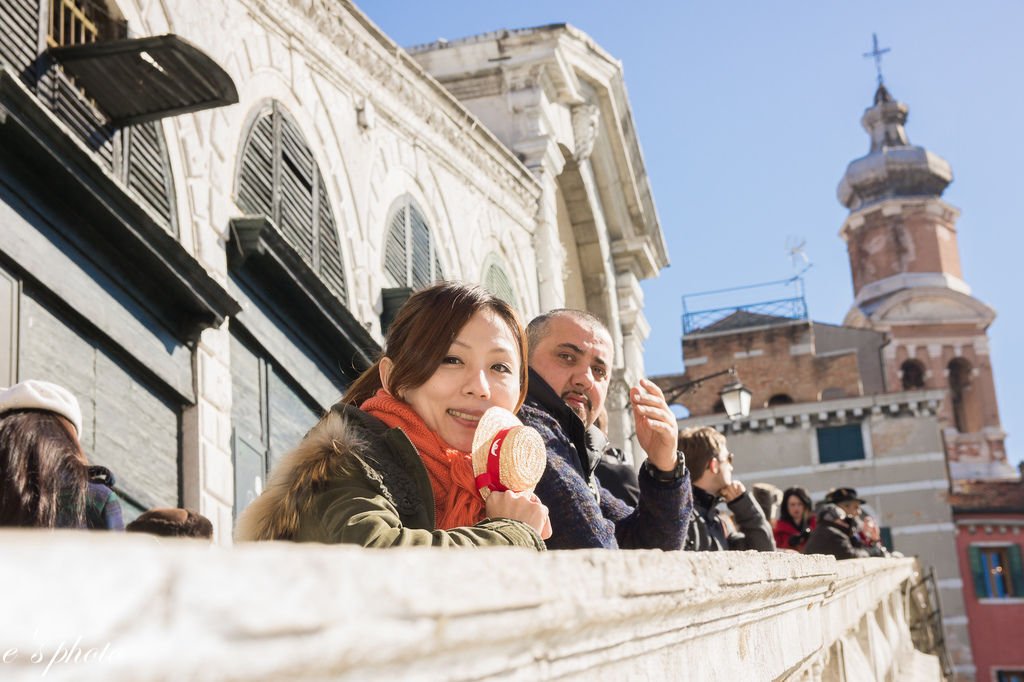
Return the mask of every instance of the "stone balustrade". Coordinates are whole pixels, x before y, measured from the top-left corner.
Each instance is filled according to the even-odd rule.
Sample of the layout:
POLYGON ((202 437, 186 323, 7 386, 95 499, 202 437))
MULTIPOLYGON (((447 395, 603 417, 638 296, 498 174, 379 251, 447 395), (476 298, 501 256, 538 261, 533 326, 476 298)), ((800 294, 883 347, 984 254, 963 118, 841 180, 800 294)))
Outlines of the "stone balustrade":
POLYGON ((0 680, 322 680, 549 679, 836 680, 941 680, 938 661, 911 648, 903 588, 916 570, 911 559, 835 561, 830 557, 747 553, 664 553, 656 551, 534 552, 506 549, 444 551, 427 549, 383 550, 275 543, 219 548, 193 541, 96 533, 0 531, 0 584, 5 585, 0 623, 0 680))

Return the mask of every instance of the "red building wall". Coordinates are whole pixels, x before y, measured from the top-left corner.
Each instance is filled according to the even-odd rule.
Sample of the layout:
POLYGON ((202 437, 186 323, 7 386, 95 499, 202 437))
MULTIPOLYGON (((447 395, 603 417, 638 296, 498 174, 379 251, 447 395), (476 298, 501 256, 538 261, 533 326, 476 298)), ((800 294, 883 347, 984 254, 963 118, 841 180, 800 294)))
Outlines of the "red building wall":
MULTIPOLYGON (((1013 512, 956 514, 958 556, 964 581, 963 593, 976 673, 975 679, 979 682, 996 682, 998 671, 1024 671, 1024 584, 1014 585, 1014 596, 1007 598, 979 598, 974 576, 978 567, 971 564, 970 547, 992 547, 1002 545, 1024 549, 1024 510, 1013 512)), ((1023 576, 1010 576, 1019 580, 1023 576)))

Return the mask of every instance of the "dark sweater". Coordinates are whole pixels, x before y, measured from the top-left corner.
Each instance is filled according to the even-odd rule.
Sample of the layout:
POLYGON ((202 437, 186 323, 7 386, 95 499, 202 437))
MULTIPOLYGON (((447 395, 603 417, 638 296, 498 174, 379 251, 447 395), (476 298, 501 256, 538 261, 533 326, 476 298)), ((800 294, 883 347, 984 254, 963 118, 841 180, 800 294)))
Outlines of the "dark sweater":
POLYGON ((519 415, 525 424, 537 430, 545 441, 547 452, 547 466, 535 492, 549 509, 553 534, 546 544, 551 549, 612 548, 677 550, 682 548, 692 507, 689 474, 671 483, 656 482, 643 465, 639 474, 640 501, 634 508, 616 497, 598 483, 594 473, 600 453, 593 449, 582 421, 546 383, 531 369, 528 397, 519 415))

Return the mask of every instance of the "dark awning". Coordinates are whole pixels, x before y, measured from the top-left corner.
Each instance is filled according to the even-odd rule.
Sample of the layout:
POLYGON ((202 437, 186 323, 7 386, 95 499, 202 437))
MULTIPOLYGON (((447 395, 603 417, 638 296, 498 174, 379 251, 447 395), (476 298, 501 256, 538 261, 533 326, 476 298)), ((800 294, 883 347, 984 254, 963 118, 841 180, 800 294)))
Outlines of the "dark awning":
POLYGON ((237 90, 230 76, 204 52, 180 37, 170 34, 143 38, 100 42, 50 49, 49 53, 109 118, 114 125, 125 125, 160 119, 165 117, 237 103, 237 90))
POLYGON ((228 266, 236 274, 245 273, 259 282, 261 294, 274 301, 278 309, 294 319, 303 336, 303 340, 312 347, 322 349, 332 366, 340 369, 352 380, 373 363, 381 348, 365 328, 287 241, 269 218, 260 215, 238 217, 230 220, 230 240, 227 245, 228 266), (346 359, 339 364, 341 356, 346 359))

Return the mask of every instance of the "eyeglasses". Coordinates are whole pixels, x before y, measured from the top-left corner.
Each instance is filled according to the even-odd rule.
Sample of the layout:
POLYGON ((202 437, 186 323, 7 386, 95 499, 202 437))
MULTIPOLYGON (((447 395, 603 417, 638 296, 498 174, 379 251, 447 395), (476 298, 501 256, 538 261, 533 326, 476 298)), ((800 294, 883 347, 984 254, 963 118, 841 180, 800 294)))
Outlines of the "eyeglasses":
POLYGON ((734 459, 734 453, 729 452, 724 456, 718 456, 719 461, 723 461, 728 463, 732 466, 734 459))

